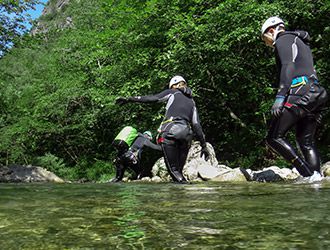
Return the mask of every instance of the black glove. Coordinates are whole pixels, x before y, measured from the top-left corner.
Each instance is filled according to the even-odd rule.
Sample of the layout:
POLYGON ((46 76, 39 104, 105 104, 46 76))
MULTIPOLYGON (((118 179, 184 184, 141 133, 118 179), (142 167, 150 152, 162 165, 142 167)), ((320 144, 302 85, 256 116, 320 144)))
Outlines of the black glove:
POLYGON ((203 146, 202 146, 200 158, 201 157, 202 158, 204 154, 205 161, 209 161, 208 160, 210 156, 210 154, 206 146, 207 145, 203 146))
POLYGON ((276 97, 276 99, 271 109, 271 113, 275 118, 279 118, 282 112, 284 104, 284 99, 285 101, 284 97, 276 97))
POLYGON ((120 97, 116 99, 116 104, 121 105, 123 105, 129 102, 128 98, 122 97, 120 97))

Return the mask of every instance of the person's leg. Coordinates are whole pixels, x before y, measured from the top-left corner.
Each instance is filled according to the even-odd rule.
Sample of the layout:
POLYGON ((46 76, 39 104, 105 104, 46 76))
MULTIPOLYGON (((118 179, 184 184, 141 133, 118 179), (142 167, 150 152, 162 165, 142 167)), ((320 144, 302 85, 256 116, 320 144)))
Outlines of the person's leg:
POLYGON ((296 136, 297 142, 302 153, 305 159, 305 161, 307 161, 310 166, 312 171, 315 171, 320 172, 320 161, 319 154, 315 145, 315 141, 314 141, 316 129, 317 129, 317 115, 312 113, 308 113, 306 116, 297 123, 296 136))
POLYGON ((182 173, 189 151, 190 146, 188 142, 184 141, 182 141, 179 146, 179 153, 180 151, 179 158, 179 169, 180 173, 182 173))
POLYGON ((133 180, 138 179, 142 178, 141 177, 142 170, 140 166, 139 161, 137 163, 133 164, 132 164, 128 167, 134 171, 132 178, 133 180))
POLYGON ((180 154, 179 149, 176 142, 175 144, 174 140, 172 144, 172 142, 168 143, 162 143, 161 146, 163 151, 164 159, 168 171, 174 182, 178 182, 182 183, 187 182, 185 178, 182 174, 182 169, 180 172, 180 163, 179 158, 180 160, 180 154))
POLYGON ((111 182, 118 182, 122 181, 124 174, 125 170, 125 166, 124 165, 120 159, 117 159, 115 166, 116 166, 116 174, 115 178, 112 179, 111 182))
POLYGON ((287 109, 284 109, 282 115, 277 119, 272 121, 268 134, 267 139, 267 144, 275 151, 288 161, 293 164, 293 165, 298 171, 302 176, 311 176, 313 173, 308 164, 300 157, 298 155, 290 144, 285 138, 285 136, 289 130, 298 122, 299 116, 293 112, 287 109))

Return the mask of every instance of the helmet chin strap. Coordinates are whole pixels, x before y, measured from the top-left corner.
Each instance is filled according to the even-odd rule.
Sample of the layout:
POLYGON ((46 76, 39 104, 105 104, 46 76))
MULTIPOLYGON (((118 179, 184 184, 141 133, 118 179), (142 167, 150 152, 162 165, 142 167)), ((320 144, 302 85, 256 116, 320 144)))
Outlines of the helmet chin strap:
POLYGON ((284 27, 282 25, 278 25, 275 29, 273 36, 272 35, 273 45, 274 45, 276 40, 279 33, 284 32, 282 31, 284 30, 280 29, 284 27))
POLYGON ((264 34, 264 36, 269 42, 266 43, 268 47, 274 48, 275 44, 275 42, 279 33, 283 32, 284 31, 280 28, 283 28, 283 26, 279 25, 275 28, 274 27, 274 32, 272 33, 268 32, 264 34), (271 41, 273 42, 270 42, 271 41))
POLYGON ((264 40, 267 46, 272 47, 270 48, 274 48, 274 42, 270 42, 273 41, 273 37, 272 34, 268 33, 265 33, 263 36, 265 37, 264 40))

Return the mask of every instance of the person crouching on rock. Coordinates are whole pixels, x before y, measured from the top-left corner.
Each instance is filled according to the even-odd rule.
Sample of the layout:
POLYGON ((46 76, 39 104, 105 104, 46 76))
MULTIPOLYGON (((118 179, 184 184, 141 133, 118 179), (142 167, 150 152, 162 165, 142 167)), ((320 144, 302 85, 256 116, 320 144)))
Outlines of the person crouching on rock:
POLYGON ((113 182, 118 182, 122 181, 125 172, 127 168, 133 170, 134 174, 132 179, 140 179, 142 176, 143 169, 140 163, 141 161, 141 157, 144 147, 148 147, 155 150, 161 151, 161 146, 156 144, 152 143, 152 139, 153 139, 151 131, 146 131, 143 134, 138 132, 136 138, 129 148, 128 148, 126 143, 121 144, 115 143, 116 139, 113 144, 116 145, 117 151, 117 157, 115 162, 116 168, 116 174, 115 178, 110 181, 113 182), (120 146, 124 144, 126 146, 120 146))
POLYGON ((209 158, 209 153, 206 146, 205 136, 202 129, 195 103, 192 97, 192 91, 187 86, 186 80, 181 76, 174 76, 170 81, 169 88, 157 94, 153 95, 128 97, 127 98, 121 97, 115 101, 119 104, 124 104, 128 102, 153 103, 154 102, 167 102, 165 116, 159 128, 159 133, 157 142, 161 145, 167 169, 174 182, 182 183, 186 183, 187 181, 183 175, 183 168, 185 164, 193 135, 193 131, 201 145, 201 157, 205 156, 206 162, 209 158))

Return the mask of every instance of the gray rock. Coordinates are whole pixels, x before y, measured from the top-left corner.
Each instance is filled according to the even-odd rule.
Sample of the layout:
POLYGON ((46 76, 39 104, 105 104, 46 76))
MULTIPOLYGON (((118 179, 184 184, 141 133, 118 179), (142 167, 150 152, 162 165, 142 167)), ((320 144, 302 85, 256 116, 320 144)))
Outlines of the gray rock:
POLYGON ((330 162, 326 162, 321 168, 321 173, 324 174, 322 175, 326 177, 330 176, 330 162))
POLYGON ((256 173, 258 173, 263 172, 268 170, 272 170, 275 174, 279 175, 283 180, 284 181, 289 181, 294 180, 300 177, 299 171, 298 173, 296 169, 282 168, 280 168, 276 166, 272 166, 270 167, 262 169, 264 170, 256 171, 256 173))
POLYGON ((157 160, 157 161, 154 165, 152 169, 153 178, 152 179, 157 176, 161 181, 166 181, 166 182, 171 180, 171 178, 168 173, 164 160, 164 158, 161 158, 157 160))
POLYGON ((160 177, 156 176, 155 176, 151 178, 151 181, 154 182, 162 182, 162 179, 160 177))
POLYGON ((220 174, 216 176, 211 179, 212 181, 225 182, 247 182, 247 180, 239 168, 235 168, 233 169, 226 167, 227 168, 223 168, 220 174))
MULTIPOLYGON (((190 181, 200 181, 204 180, 221 181, 246 181, 245 177, 240 171, 232 169, 224 165, 219 165, 213 148, 211 144, 207 143, 207 147, 209 151, 210 155, 210 159, 207 161, 203 158, 200 157, 201 148, 199 142, 193 142, 188 154, 186 163, 184 167, 183 172, 184 176, 190 181)), ((168 173, 165 163, 163 158, 160 158, 153 167, 152 172, 153 176, 152 181, 156 180, 157 182, 162 181, 168 182, 172 180, 168 173)))
POLYGON ((27 165, 29 166, 13 165, 12 166, 4 167, 0 167, 0 182, 47 182, 64 183, 64 180, 52 173, 43 168, 35 166, 27 165))
POLYGON ((139 181, 146 182, 151 182, 151 178, 149 177, 144 177, 139 181))
MULTIPOLYGON (((207 143, 207 146, 210 153, 210 160, 206 161, 200 157, 201 148, 198 142, 193 142, 188 155, 183 171, 184 176, 190 181, 199 181, 203 180, 205 181, 230 182, 246 182, 247 179, 239 168, 235 168, 233 169, 223 165, 218 164, 214 150, 211 144, 207 143)), ((267 173, 267 181, 273 182, 280 181, 291 181, 299 179, 301 177, 296 169, 282 168, 275 166, 271 166, 258 171, 253 171, 247 168, 247 174, 248 172, 252 181, 253 174, 258 174, 267 173), (272 172, 272 175, 268 174, 272 172)), ((160 158, 153 167, 152 172, 154 177, 150 180, 159 182, 163 181, 167 182, 171 180, 166 168, 163 158, 160 158)), ((330 162, 328 162, 322 166, 322 172, 324 176, 330 176, 330 162)))
POLYGON ((221 172, 220 171, 214 150, 211 144, 207 143, 207 148, 210 154, 210 157, 208 161, 205 161, 205 159, 200 157, 201 149, 199 142, 193 142, 188 154, 186 163, 183 170, 183 173, 186 178, 191 181, 195 181, 201 179, 201 178, 206 180, 211 178, 219 174, 221 172))

